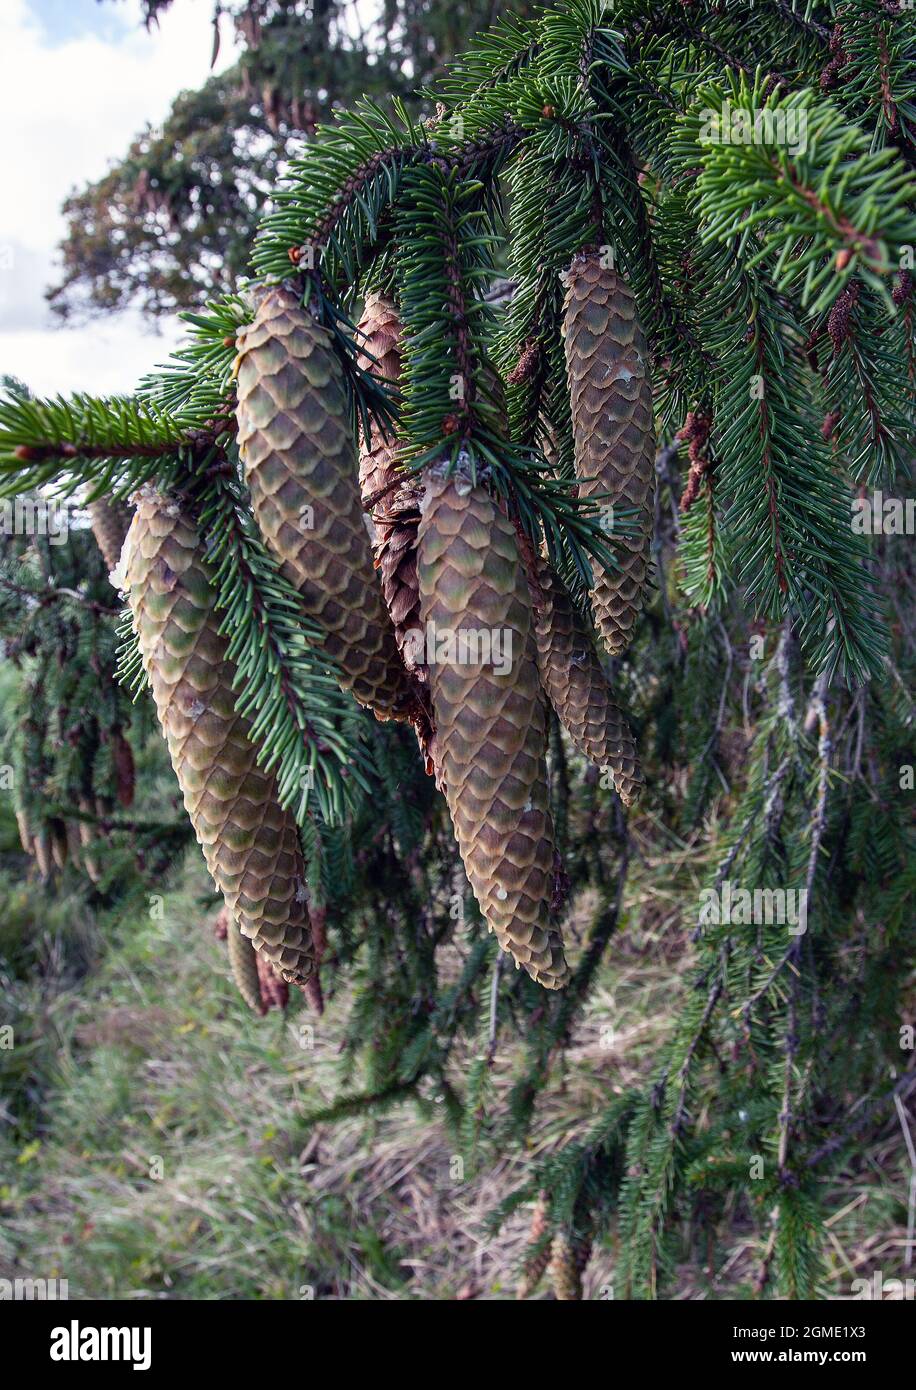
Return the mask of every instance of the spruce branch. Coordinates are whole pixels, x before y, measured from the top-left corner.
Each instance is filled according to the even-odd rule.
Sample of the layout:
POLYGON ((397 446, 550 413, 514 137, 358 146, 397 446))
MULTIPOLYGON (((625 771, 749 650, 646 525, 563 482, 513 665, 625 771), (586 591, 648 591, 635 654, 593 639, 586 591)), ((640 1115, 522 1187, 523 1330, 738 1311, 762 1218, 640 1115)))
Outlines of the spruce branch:
POLYGON ((281 575, 253 527, 234 466, 212 454, 193 479, 192 491, 214 571, 218 606, 222 615, 221 630, 230 640, 228 654, 237 671, 238 711, 252 720, 252 733, 264 771, 276 770, 280 803, 291 808, 301 824, 307 819, 312 793, 320 816, 327 824, 339 824, 353 800, 369 789, 367 755, 359 733, 363 718, 354 702, 341 690, 326 657, 320 651, 324 636, 304 614, 299 596, 281 575))

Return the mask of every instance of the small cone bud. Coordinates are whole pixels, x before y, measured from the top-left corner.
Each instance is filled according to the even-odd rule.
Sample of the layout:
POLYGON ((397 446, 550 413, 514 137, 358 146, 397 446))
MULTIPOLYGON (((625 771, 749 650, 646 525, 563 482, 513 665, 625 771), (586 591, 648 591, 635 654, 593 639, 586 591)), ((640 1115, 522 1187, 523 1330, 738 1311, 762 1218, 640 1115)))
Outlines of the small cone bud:
POLYGON ((565 1232, 558 1232, 554 1237, 551 1247, 549 1262, 549 1275, 555 1298, 559 1301, 580 1301, 582 1297, 581 1273, 579 1268, 573 1243, 565 1232))

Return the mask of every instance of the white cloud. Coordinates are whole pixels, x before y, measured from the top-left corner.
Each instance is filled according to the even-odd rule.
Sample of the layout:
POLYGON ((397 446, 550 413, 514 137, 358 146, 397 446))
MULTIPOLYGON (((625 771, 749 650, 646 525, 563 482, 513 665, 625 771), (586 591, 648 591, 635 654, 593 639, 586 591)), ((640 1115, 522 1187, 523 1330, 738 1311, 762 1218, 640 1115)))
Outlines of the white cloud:
POLYGON ((11 333, 0 332, 0 373, 9 373, 26 383, 38 395, 49 396, 80 391, 96 395, 122 394, 130 392, 142 376, 156 365, 165 361, 180 339, 182 326, 177 321, 164 324, 158 334, 134 312, 127 312, 75 329, 24 329, 11 333))
MULTIPOLYGON (((54 329, 42 295, 54 276, 54 251, 65 230, 59 207, 70 190, 102 175, 146 123, 162 121, 179 90, 201 85, 208 75, 212 41, 213 0, 178 0, 149 34, 141 25, 139 0, 121 5, 106 0, 104 10, 120 15, 117 26, 95 0, 69 0, 86 12, 82 33, 69 15, 73 37, 54 41, 26 0, 2 0, 0 7, 0 127, 6 135, 0 147, 0 186, 4 193, 0 219, 0 372, 12 372, 43 393, 81 388, 94 391, 129 390, 138 376, 162 359, 177 333, 171 324, 160 337, 130 313, 74 329, 54 329)), ((220 69, 235 57, 229 25, 224 21, 220 69)))

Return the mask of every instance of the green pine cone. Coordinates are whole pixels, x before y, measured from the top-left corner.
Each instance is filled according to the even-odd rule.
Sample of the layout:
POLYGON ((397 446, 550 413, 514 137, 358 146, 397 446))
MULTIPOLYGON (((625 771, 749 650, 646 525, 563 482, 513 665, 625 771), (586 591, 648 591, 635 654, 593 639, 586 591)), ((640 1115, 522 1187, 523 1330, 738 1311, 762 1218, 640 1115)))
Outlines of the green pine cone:
POLYGON ((219 633, 211 575, 195 525, 178 501, 148 488, 137 494, 135 515, 125 547, 125 582, 143 662, 184 801, 210 872, 243 936, 274 963, 286 982, 304 985, 314 972, 314 955, 308 919, 304 861, 293 816, 279 805, 275 777, 259 768, 248 720, 237 713, 226 638, 219 633))
POLYGON ((545 708, 537 674, 531 603, 513 528, 484 489, 456 475, 446 479, 434 470, 430 472, 418 540, 418 567, 423 631, 440 635, 463 630, 503 641, 507 670, 500 672, 501 662, 485 664, 443 660, 430 661, 430 685, 448 806, 468 878, 486 921, 501 945, 539 983, 548 988, 561 988, 569 978, 561 937, 550 918, 554 875, 554 838, 548 803, 545 746, 545 708))

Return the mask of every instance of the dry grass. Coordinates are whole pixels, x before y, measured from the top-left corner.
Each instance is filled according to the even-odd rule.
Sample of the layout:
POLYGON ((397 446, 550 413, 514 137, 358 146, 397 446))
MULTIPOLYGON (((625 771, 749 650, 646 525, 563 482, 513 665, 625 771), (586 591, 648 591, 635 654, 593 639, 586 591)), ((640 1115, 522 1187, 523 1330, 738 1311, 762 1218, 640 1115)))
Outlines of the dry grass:
MULTIPOLYGON (((254 1020, 234 994, 221 953, 198 906, 204 878, 193 857, 181 885, 166 901, 166 920, 135 923, 79 990, 66 990, 29 1025, 52 1032, 46 1101, 38 1149, 5 1142, 0 1273, 69 1278, 71 1297, 498 1299, 512 1297, 528 1236, 529 1212, 521 1210, 494 1236, 486 1235, 486 1218, 523 1177, 526 1163, 586 1130, 609 1097, 648 1074, 676 1015, 689 948, 679 914, 684 895, 643 891, 638 865, 628 900, 628 926, 616 940, 566 1053, 557 1059, 525 1154, 505 1153, 463 1178, 454 1139, 430 1094, 427 1116, 409 1102, 374 1119, 352 1118, 308 1129, 302 1116, 336 1096, 347 999, 339 996, 303 1038, 303 1014, 254 1020)), ((830 1288, 840 1297, 859 1274, 902 1272, 908 1166, 900 1126, 889 1123, 882 1138, 864 1153, 855 1178, 831 1187, 830 1288)), ((746 1297, 766 1254, 761 1242, 737 1211, 725 1246, 710 1248, 707 1266, 683 1268, 672 1298, 746 1297)), ((585 1277, 586 1298, 613 1297, 615 1250, 610 1238, 595 1249, 585 1277)), ((491 1078, 496 1108, 512 1080, 520 1043, 504 1032, 499 1038, 491 1078)), ((581 940, 596 907, 584 894, 573 904, 569 934, 581 940)), ((681 866, 690 874, 701 872, 684 845, 681 866)))

